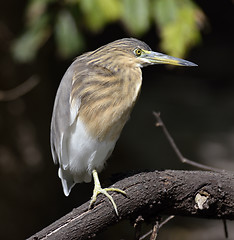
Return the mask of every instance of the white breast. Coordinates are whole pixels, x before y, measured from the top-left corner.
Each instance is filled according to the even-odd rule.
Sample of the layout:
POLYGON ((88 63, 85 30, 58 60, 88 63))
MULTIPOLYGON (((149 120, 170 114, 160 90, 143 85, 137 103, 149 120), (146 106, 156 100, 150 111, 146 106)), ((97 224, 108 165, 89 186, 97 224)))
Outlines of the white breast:
POLYGON ((113 150, 115 145, 116 141, 111 141, 107 142, 105 141, 101 142, 94 138, 90 136, 85 127, 84 123, 78 118, 72 125, 66 133, 66 137, 64 138, 62 152, 62 156, 69 158, 68 165, 60 165, 59 176, 62 181, 65 195, 68 195, 75 182, 76 183, 85 182, 90 182, 91 178, 92 170, 95 169, 99 172, 103 169, 105 161, 109 157, 113 150))

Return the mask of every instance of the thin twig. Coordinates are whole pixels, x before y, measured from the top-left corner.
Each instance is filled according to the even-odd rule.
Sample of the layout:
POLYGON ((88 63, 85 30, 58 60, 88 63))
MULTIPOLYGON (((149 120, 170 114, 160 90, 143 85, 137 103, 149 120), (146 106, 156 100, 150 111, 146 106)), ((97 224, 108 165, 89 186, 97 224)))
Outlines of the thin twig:
POLYGON ((138 219, 136 219, 134 224, 135 232, 134 240, 139 240, 140 238, 142 226, 142 224, 144 220, 144 219, 141 215, 136 218, 138 219))
POLYGON ((153 227, 152 232, 150 239, 151 240, 156 240, 158 234, 159 228, 159 221, 157 220, 153 227))
POLYGON ((149 236, 153 231, 152 229, 139 238, 139 240, 142 240, 149 236))
POLYGON ((39 82, 39 80, 37 76, 31 76, 31 77, 18 86, 12 89, 5 91, 0 90, 0 101, 11 101, 16 99, 24 95, 33 89, 39 82))
POLYGON ((139 240, 142 240, 149 236, 151 234, 152 234, 150 238, 155 239, 157 238, 157 235, 159 231, 160 227, 161 228, 172 219, 176 216, 172 215, 168 217, 158 225, 159 221, 157 219, 155 226, 154 224, 153 230, 148 231, 147 233, 142 236, 139 240), (152 238, 152 235, 154 236, 156 236, 155 238, 152 238), (156 228, 156 232, 154 232, 155 230, 156 228), (155 227, 158 226, 157 228, 155 227))
POLYGON ((170 215, 172 216, 167 217, 164 221, 160 223, 159 228, 160 229, 161 228, 172 219, 176 216, 174 215, 170 215))
POLYGON ((226 219, 222 219, 224 230, 225 238, 228 239, 228 234, 227 223, 226 219))
POLYGON ((199 163, 195 162, 184 157, 179 149, 175 143, 174 139, 172 137, 168 131, 160 116, 160 113, 153 112, 153 114, 155 117, 157 121, 156 125, 157 127, 161 127, 164 133, 172 148, 181 162, 184 163, 188 164, 195 167, 205 170, 217 172, 225 172, 225 170, 220 169, 212 167, 199 163))

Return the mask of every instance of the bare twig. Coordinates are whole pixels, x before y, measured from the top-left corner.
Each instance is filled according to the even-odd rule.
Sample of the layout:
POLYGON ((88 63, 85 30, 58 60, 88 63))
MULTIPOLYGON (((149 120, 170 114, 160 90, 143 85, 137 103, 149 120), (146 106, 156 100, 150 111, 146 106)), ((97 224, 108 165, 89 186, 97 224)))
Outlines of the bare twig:
POLYGON ((152 234, 151 235, 150 240, 156 240, 158 234, 159 228, 159 221, 157 220, 154 225, 152 230, 152 234))
POLYGON ((160 223, 159 228, 160 229, 162 227, 172 219, 176 216, 174 215, 170 215, 172 216, 167 217, 164 221, 160 223))
POLYGON ((18 86, 10 90, 4 91, 0 90, 0 101, 11 101, 16 99, 24 95, 33 89, 39 82, 39 80, 37 76, 31 76, 31 77, 18 86))
POLYGON ((140 239, 142 224, 144 220, 144 219, 141 215, 136 218, 138 219, 136 219, 134 224, 135 232, 134 240, 138 240, 140 239))
POLYGON ((159 224, 159 221, 157 220, 153 228, 153 230, 151 230, 142 236, 139 240, 142 240, 149 236, 151 234, 152 234, 150 240, 152 239, 154 240, 156 239, 160 228, 161 228, 168 222, 176 216, 172 215, 168 217, 163 221, 159 224))
POLYGON ((199 163, 195 162, 184 157, 179 149, 175 143, 174 139, 172 137, 168 131, 160 116, 160 113, 154 112, 153 113, 157 121, 156 125, 157 127, 161 127, 166 137, 169 142, 169 143, 179 159, 182 163, 185 163, 198 168, 205 170, 217 172, 225 172, 225 170, 216 168, 199 163))
POLYGON ((228 239, 228 234, 227 223, 226 219, 222 219, 223 224, 224 228, 224 230, 225 238, 228 239))

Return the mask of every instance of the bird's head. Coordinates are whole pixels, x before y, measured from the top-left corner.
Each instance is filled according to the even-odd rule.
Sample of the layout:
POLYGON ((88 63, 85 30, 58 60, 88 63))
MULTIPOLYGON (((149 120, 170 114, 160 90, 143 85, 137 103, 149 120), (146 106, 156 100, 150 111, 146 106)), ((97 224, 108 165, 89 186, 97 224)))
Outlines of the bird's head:
POLYGON ((107 68, 115 71, 121 69, 125 67, 143 67, 148 65, 157 64, 166 64, 182 66, 198 66, 191 62, 178 58, 173 57, 160 53, 152 51, 149 46, 145 43, 139 40, 132 38, 122 38, 124 39, 117 40, 101 47, 94 51, 90 53, 90 63, 95 64, 101 65, 107 68))

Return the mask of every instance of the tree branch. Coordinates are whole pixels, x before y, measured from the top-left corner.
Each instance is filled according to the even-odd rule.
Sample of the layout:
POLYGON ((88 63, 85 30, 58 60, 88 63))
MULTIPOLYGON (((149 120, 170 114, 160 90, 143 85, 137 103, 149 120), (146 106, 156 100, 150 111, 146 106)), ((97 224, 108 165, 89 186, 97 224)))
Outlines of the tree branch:
POLYGON ((117 217, 113 208, 108 199, 100 195, 97 201, 94 205, 93 209, 88 210, 89 202, 87 202, 34 235, 29 238, 31 240, 47 239, 51 240, 58 239, 86 239, 94 237, 101 231, 107 227, 127 218, 136 219, 140 214, 145 220, 151 217, 164 214, 196 217, 218 219, 227 219, 234 220, 234 178, 233 174, 201 171, 178 171, 168 170, 164 171, 160 171, 140 173, 124 179, 111 186, 126 190, 127 197, 117 193, 111 193, 117 205, 119 213, 119 218, 117 217))
POLYGON ((153 112, 153 114, 157 120, 156 127, 161 127, 165 136, 178 158, 182 163, 185 163, 191 166, 193 166, 200 169, 208 171, 221 172, 225 172, 225 170, 216 168, 209 166, 196 162, 184 157, 179 149, 176 144, 174 140, 171 135, 167 129, 160 116, 160 113, 158 112, 153 112))
POLYGON ((36 76, 34 75, 16 87, 12 89, 5 91, 0 90, 0 101, 11 101, 16 99, 24 95, 33 89, 39 82, 39 78, 36 76))

